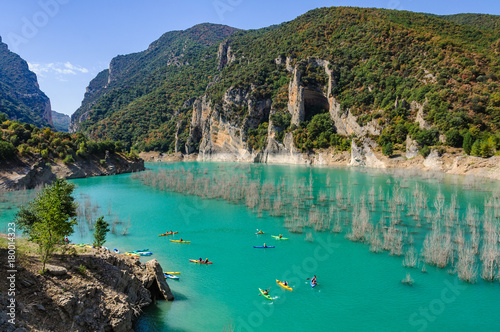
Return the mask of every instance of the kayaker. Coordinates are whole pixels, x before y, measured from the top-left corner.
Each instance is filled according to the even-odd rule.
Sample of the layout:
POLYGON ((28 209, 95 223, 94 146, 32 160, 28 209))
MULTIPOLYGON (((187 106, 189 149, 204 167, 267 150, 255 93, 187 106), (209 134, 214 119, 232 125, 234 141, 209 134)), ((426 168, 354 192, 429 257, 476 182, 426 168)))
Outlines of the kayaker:
POLYGON ((208 263, 209 261, 207 257, 205 260, 205 263, 208 263))
POLYGON ((313 275, 315 276, 311 279, 311 283, 316 284, 317 282, 316 278, 317 280, 316 275, 313 275))
POLYGON ((263 245, 264 248, 267 248, 267 246, 265 242, 263 245))
POLYGON ((203 260, 200 256, 199 261, 202 262, 203 262, 203 260))
POLYGON ((283 281, 283 285, 286 286, 288 286, 288 282, 287 281, 283 281))
POLYGON ((283 237, 282 234, 279 234, 279 238, 281 239, 283 237))
POLYGON ((183 242, 183 239, 181 237, 180 242, 183 242))
POLYGON ((269 289, 267 289, 263 291, 263 295, 269 295, 269 289))

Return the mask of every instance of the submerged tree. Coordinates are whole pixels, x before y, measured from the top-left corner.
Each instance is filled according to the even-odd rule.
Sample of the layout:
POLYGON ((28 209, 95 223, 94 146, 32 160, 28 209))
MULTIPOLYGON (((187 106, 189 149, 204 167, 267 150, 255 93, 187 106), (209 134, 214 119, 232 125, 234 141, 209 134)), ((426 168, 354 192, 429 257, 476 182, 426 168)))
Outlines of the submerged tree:
POLYGON ((28 235, 29 240, 38 244, 42 263, 42 274, 45 270, 45 265, 52 255, 56 245, 62 242, 64 238, 73 233, 73 227, 76 223, 76 214, 77 205, 71 195, 74 189, 74 185, 64 180, 60 179, 55 181, 52 185, 45 187, 37 197, 26 206, 22 206, 16 216, 17 225, 28 235))
POLYGON ((93 232, 94 239, 93 246, 96 248, 100 248, 106 241, 106 236, 110 229, 108 228, 110 224, 105 221, 103 215, 96 220, 96 221, 94 225, 94 234, 93 232))

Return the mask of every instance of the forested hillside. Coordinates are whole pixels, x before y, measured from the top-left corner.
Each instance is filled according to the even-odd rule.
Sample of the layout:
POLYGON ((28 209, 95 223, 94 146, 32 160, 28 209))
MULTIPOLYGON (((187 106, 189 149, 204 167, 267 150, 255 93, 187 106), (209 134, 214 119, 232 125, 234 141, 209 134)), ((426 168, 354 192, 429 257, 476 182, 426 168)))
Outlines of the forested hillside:
POLYGON ((444 17, 394 10, 333 7, 313 10, 292 21, 259 30, 243 31, 217 25, 203 24, 187 30, 167 33, 145 51, 113 59, 109 69, 99 74, 90 84, 82 106, 72 118, 72 130, 80 129, 94 138, 119 140, 140 150, 195 152, 206 154, 247 151, 252 153, 272 148, 273 153, 297 149, 303 152, 332 147, 338 150, 349 150, 352 140, 358 144, 367 139, 378 144, 387 155, 395 148, 403 149, 408 138, 414 140, 425 155, 430 147, 439 145, 463 148, 466 153, 486 157, 495 153, 500 143, 500 33, 497 15, 457 15, 444 17))

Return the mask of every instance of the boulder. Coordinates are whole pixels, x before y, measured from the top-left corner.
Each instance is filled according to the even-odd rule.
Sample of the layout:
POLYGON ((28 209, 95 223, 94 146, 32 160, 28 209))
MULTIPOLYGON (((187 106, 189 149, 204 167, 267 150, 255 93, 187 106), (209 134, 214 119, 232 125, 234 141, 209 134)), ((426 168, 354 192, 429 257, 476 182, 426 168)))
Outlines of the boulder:
POLYGON ((54 265, 46 265, 46 272, 54 276, 63 276, 67 274, 67 269, 63 267, 54 265))

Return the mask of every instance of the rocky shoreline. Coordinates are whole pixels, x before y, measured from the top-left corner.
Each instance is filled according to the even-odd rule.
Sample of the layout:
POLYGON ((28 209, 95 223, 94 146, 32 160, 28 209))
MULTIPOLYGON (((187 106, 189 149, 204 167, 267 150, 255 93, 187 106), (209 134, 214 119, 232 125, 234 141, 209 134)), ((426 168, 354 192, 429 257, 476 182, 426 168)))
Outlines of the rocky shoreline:
POLYGON ((180 153, 172 154, 164 154, 153 152, 141 153, 140 157, 147 162, 161 161, 165 162, 180 161, 205 161, 280 164, 289 164, 319 166, 332 166, 359 167, 381 169, 395 169, 411 170, 417 172, 436 172, 448 174, 476 176, 500 181, 500 156, 495 156, 488 158, 483 158, 464 155, 459 149, 451 149, 440 156, 435 149, 425 158, 420 155, 395 155, 391 157, 385 156, 365 142, 361 148, 353 144, 350 152, 335 153, 332 149, 321 150, 315 153, 305 154, 299 152, 291 153, 284 153, 266 154, 266 151, 257 153, 241 155, 233 153, 216 153, 208 155, 194 154, 185 155, 180 153))
MULTIPOLYGON (((36 257, 29 254, 16 266, 16 293, 15 326, 8 321, 12 318, 4 310, 0 314, 0 331, 114 331, 118 332, 133 331, 133 323, 145 307, 157 300, 165 300, 172 301, 174 298, 163 275, 163 269, 155 258, 143 264, 136 259, 102 250, 79 248, 53 258, 47 272, 43 276, 38 273, 41 266, 36 257)), ((6 291, 0 294, 0 302, 5 309, 10 302, 6 291)), ((6 280, 7 274, 6 268, 1 270, 2 279, 6 280)), ((8 249, 1 248, 0 251, 4 258, 8 249)))
POLYGON ((76 162, 66 165, 60 161, 50 163, 45 161, 39 157, 35 157, 5 161, 0 164, 0 190, 12 190, 31 189, 41 185, 48 184, 58 178, 71 179, 120 174, 125 173, 130 173, 145 170, 143 159, 131 159, 122 154, 114 154, 103 160, 94 157, 90 157, 86 159, 77 160, 76 162))

